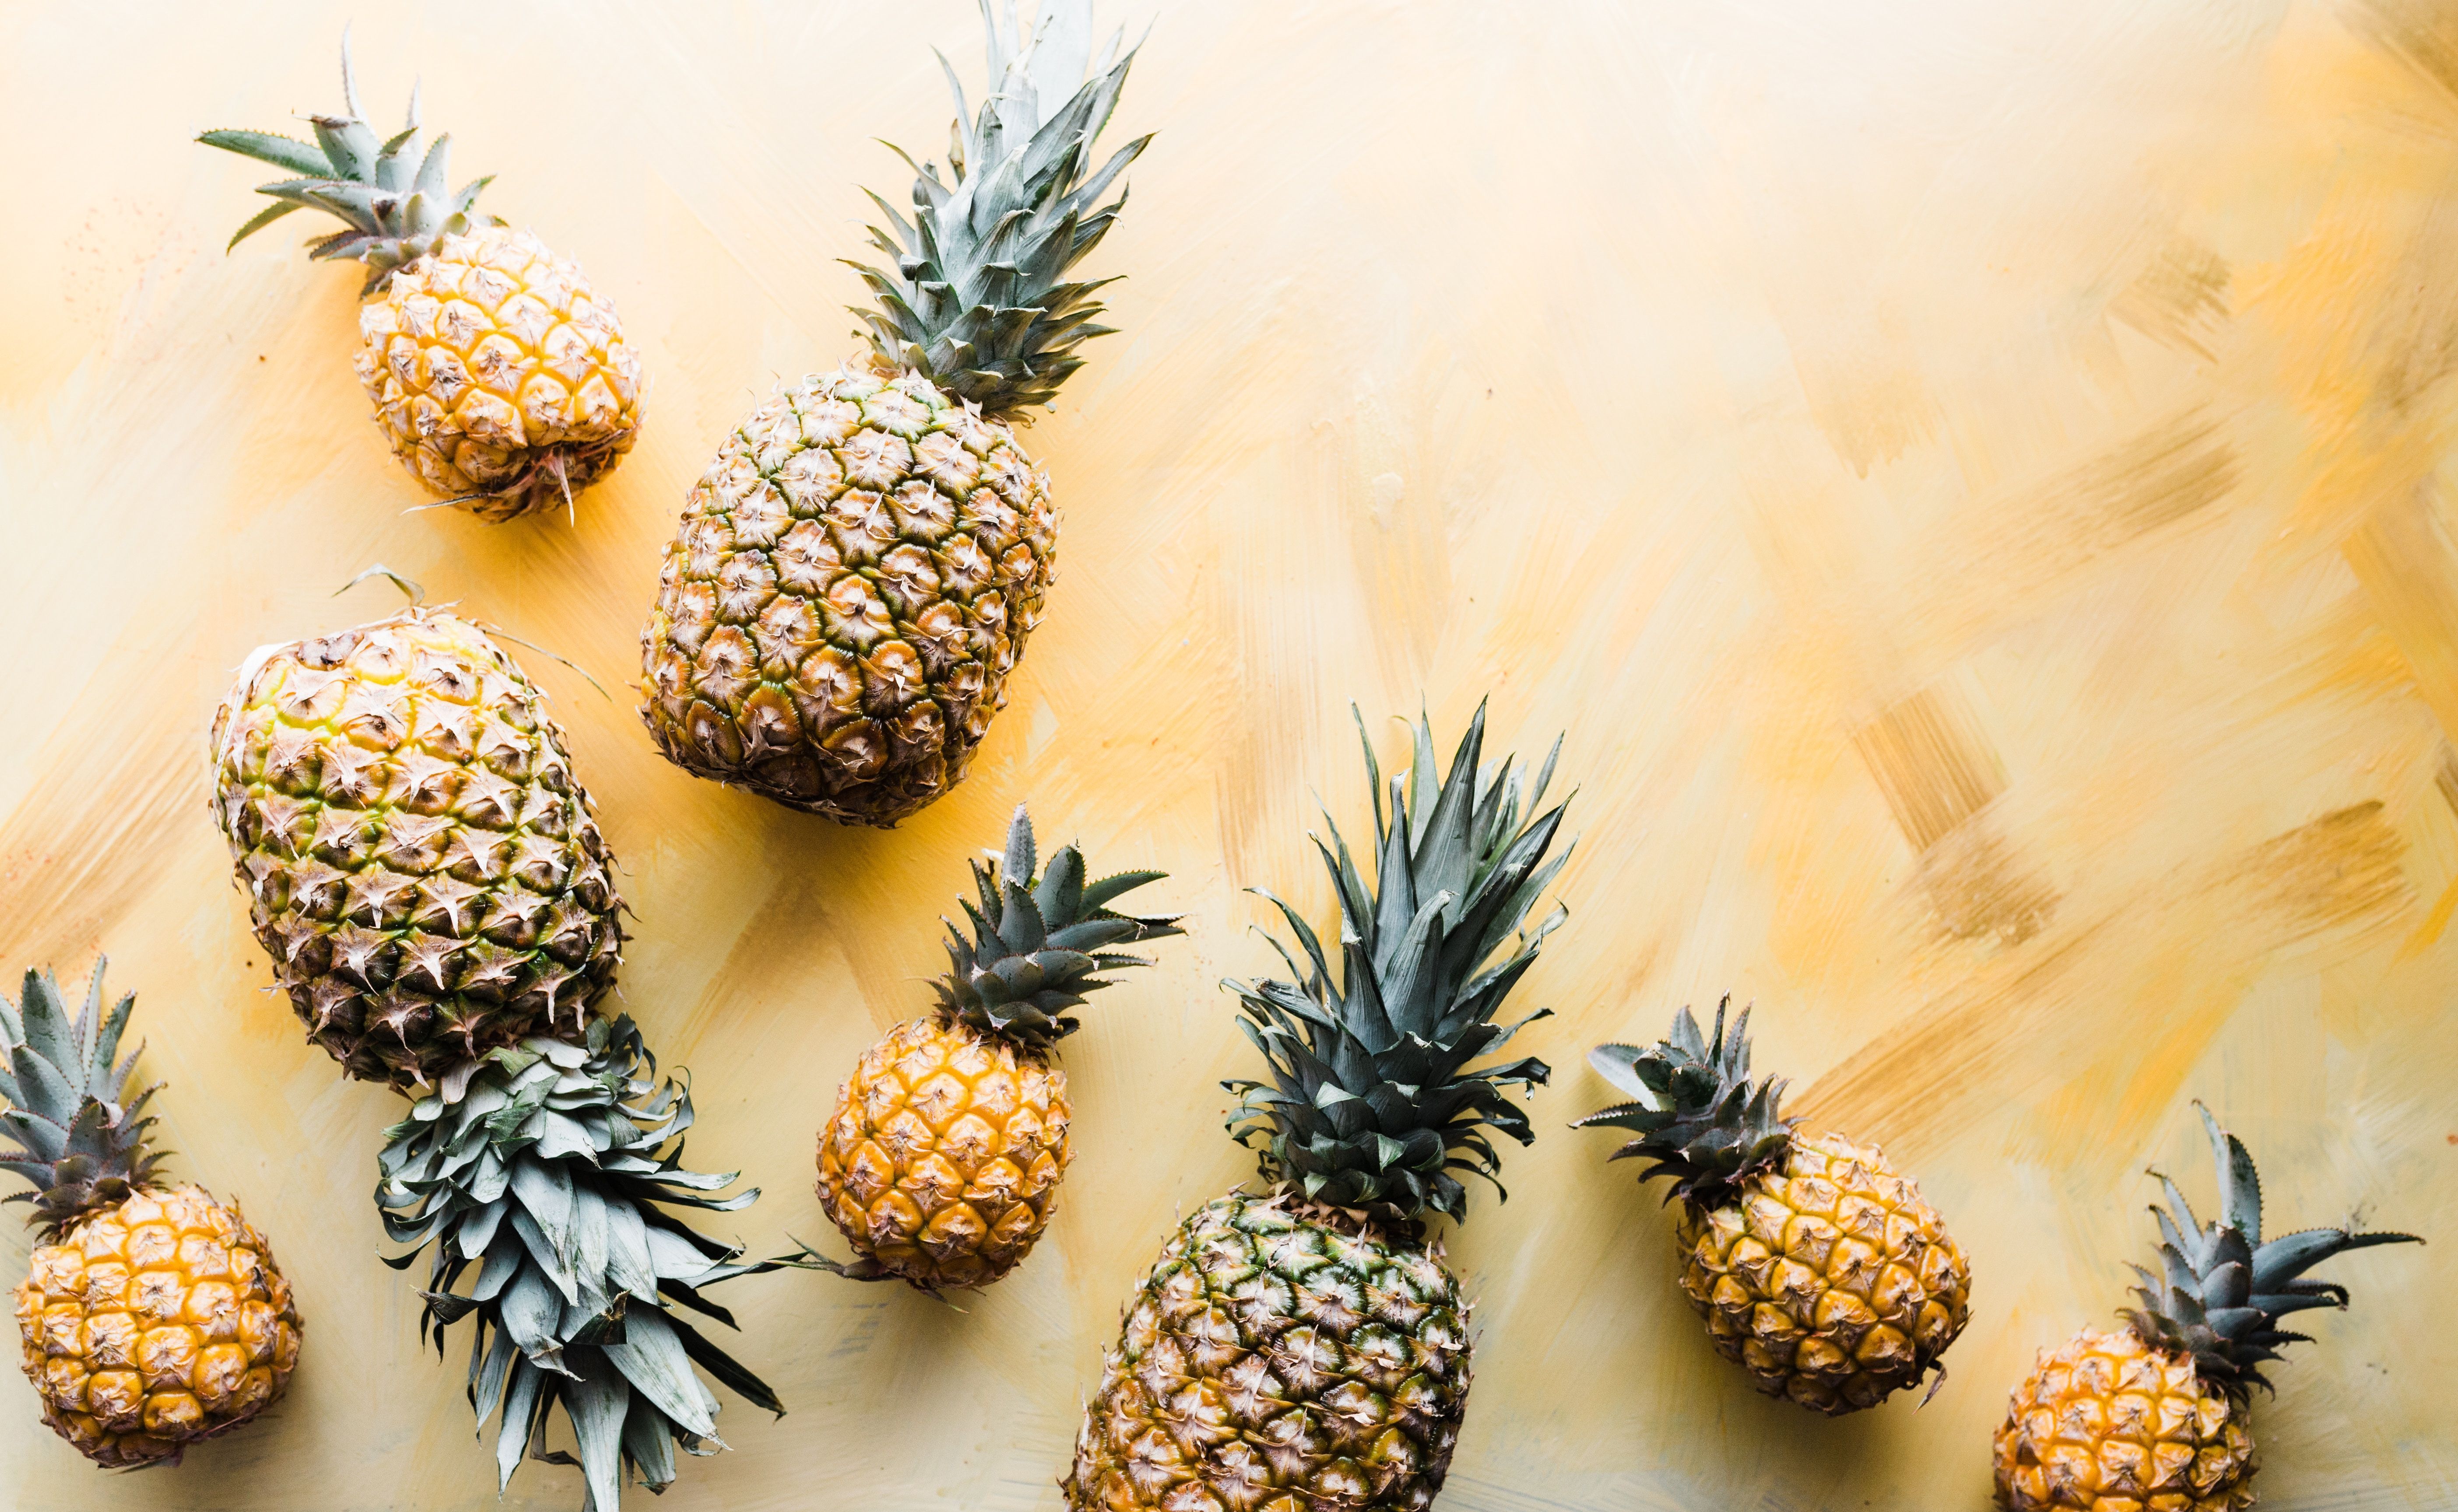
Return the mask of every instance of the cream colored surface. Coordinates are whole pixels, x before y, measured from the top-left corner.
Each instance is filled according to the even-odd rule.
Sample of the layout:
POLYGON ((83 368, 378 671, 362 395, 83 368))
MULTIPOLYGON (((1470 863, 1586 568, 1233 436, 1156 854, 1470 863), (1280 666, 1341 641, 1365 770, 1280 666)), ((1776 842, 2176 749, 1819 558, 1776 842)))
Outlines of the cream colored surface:
MULTIPOLYGON (((1263 969, 1252 883, 1326 903, 1305 839, 1319 792, 1345 823, 1364 813, 1347 702, 1458 722, 1489 688, 1498 733, 1531 750, 1564 727, 1581 845, 1561 884, 1573 919, 1523 990, 1557 1081, 1534 1105, 1542 1136, 1449 1244, 1482 1306, 1478 1385, 1443 1509, 1981 1507, 1990 1429, 2033 1349, 2110 1315, 2150 1237, 2148 1162, 2211 1191, 2187 1103, 2208 1098, 2261 1158, 2277 1222, 2366 1215, 2434 1238, 2338 1262, 2356 1310, 2320 1317, 2257 1414, 2269 1508, 2458 1508, 2448 1377, 2457 1353, 2458 1072, 2458 6, 2093 0, 1808 6, 1326 1, 1163 5, 1119 125, 1161 132, 1095 271, 1129 273, 1092 364, 1032 435, 1067 513, 1054 604, 969 784, 898 833, 853 833, 687 778, 655 756, 631 711, 541 655, 639 915, 625 1000, 698 1090, 695 1164, 742 1168, 769 1195, 724 1225, 757 1248, 833 1236, 809 1191, 815 1128, 859 1049, 925 1002, 938 916, 1018 797, 1103 865, 1159 864, 1192 926, 1068 1041, 1080 1150, 1052 1237, 1016 1276, 958 1313, 914 1294, 795 1273, 729 1287, 785 1419, 728 1400, 729 1454, 689 1463, 660 1508, 1046 1509, 1118 1303, 1177 1214, 1241 1176, 1215 1082, 1249 1064, 1216 978, 1263 969), (1829 1423, 1751 1395, 1676 1295, 1666 1217, 1571 1119, 1606 1098, 1580 1053, 1729 989, 1759 1004, 1762 1067, 1790 1070, 1811 1121, 1884 1145, 1947 1213, 1976 1267, 1975 1315, 1939 1397, 1829 1423)), ((341 1081, 272 995, 204 804, 208 715, 249 647, 382 613, 384 590, 329 590, 378 559, 614 683, 632 676, 659 548, 704 457, 772 382, 846 354, 864 183, 903 194, 879 136, 935 150, 947 127, 931 44, 979 68, 969 4, 573 4, 357 8, 363 87, 388 116, 413 74, 494 207, 582 262, 642 346, 652 387, 643 444, 567 524, 420 513, 349 373, 357 279, 297 255, 296 218, 223 257, 257 172, 187 138, 331 105, 343 5, 12 5, 0 14, 0 135, 12 144, 0 400, 8 740, 0 742, 0 963, 81 970, 100 946, 139 1005, 176 1170, 243 1202, 294 1279, 309 1324, 301 1377, 277 1416, 164 1473, 104 1478, 38 1427, 31 1392, 0 1380, 0 1499, 19 1507, 365 1509, 490 1505, 455 1357, 435 1364, 366 1197, 391 1094, 341 1081)), ((505 1505, 573 1508, 574 1471, 529 1466, 505 1505)))

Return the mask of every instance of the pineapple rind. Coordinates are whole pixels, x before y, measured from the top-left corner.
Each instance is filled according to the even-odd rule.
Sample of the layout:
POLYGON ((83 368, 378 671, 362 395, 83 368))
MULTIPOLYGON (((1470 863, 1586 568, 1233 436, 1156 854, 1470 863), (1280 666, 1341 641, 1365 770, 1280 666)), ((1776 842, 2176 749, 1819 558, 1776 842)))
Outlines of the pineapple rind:
POLYGON ((1042 610, 1052 582, 1058 521, 1046 479, 1004 425, 948 398, 922 378, 843 370, 789 384, 727 439, 692 492, 660 570, 658 595, 643 634, 643 719, 666 757, 688 771, 844 821, 889 827, 962 779, 1042 610))
POLYGON ((1431 1503, 1446 1476, 1469 1391, 1469 1304, 1436 1251, 1388 1232, 1332 1226, 1292 1211, 1284 1202, 1234 1193, 1210 1202, 1179 1225, 1130 1303, 1062 1488, 1072 1512, 1158 1512, 1223 1508, 1277 1512, 1418 1512, 1431 1503))
POLYGON ((421 1087, 469 1059, 540 1032, 574 1035, 614 982, 622 940, 610 854, 597 831, 591 798, 573 777, 563 735, 516 664, 480 628, 445 611, 415 608, 370 625, 266 649, 254 656, 215 720, 216 816, 229 840, 257 937, 311 1036, 358 1078, 421 1087))
POLYGON ((841 1089, 833 1114, 820 1135, 818 1192, 828 1215, 849 1241, 879 1269, 925 1289, 983 1286, 998 1280, 1021 1261, 1045 1231, 1068 1160, 1070 1113, 1064 1070, 1007 1040, 936 1014, 899 1025, 867 1051, 841 1089))
POLYGON ((2258 1465, 2243 1405, 2199 1377, 2193 1360, 2154 1350, 2130 1329, 2108 1332, 2086 1330, 2054 1350, 2042 1350, 2032 1372, 2011 1394, 2008 1418, 1994 1438, 1996 1502, 2013 1512, 2239 1512, 2256 1504, 2253 1483, 2258 1465))
POLYGON ((1684 1292, 1705 1319, 1719 1354, 1744 1365, 1759 1390, 1834 1416, 1874 1406, 1891 1392, 1917 1383, 1959 1333, 1968 1316, 1969 1266, 1936 1212, 1877 1150, 1825 1134, 1793 1140, 1782 1166, 1748 1179, 1738 1203, 1710 1210, 1684 1202, 1677 1231, 1684 1292))
POLYGON ((442 238, 428 254, 400 268, 360 310, 362 346, 354 364, 390 447, 408 470, 440 497, 456 500, 484 520, 500 523, 541 507, 559 507, 614 466, 633 445, 642 421, 640 362, 613 308, 574 264, 528 233, 493 227, 442 238))
POLYGON ((238 1212, 197 1186, 142 1191, 71 1227, 55 1240, 34 1249, 29 1276, 13 1290, 26 1373, 43 1400, 45 1422, 95 1462, 115 1469, 177 1460, 185 1446, 240 1425, 282 1396, 297 1364, 302 1326, 288 1284, 275 1264, 268 1243, 238 1212))

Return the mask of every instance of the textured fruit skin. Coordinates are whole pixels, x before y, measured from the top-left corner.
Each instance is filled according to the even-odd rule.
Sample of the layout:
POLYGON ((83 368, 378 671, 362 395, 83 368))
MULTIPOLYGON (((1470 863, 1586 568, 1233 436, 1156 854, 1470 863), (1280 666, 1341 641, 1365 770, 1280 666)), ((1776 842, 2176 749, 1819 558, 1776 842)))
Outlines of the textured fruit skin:
POLYGON ((634 443, 641 422, 640 359, 624 339, 616 314, 573 262, 558 257, 530 233, 492 227, 463 236, 446 235, 429 254, 402 266, 362 307, 356 371, 395 456, 439 498, 465 499, 465 508, 490 522, 502 522, 540 507, 564 508, 566 499, 612 469, 634 443))
POLYGON ((354 1077, 409 1087, 429 1082, 455 1064, 535 1033, 573 1037, 614 981, 622 940, 610 854, 598 834, 589 795, 573 779, 563 735, 522 672, 478 627, 448 612, 414 608, 385 621, 257 652, 217 716, 213 735, 218 818, 230 844, 258 940, 310 1033, 354 1077))
POLYGON ((661 567, 656 602, 643 632, 644 720, 666 757, 696 775, 743 786, 787 806, 884 828, 920 809, 962 778, 1043 607, 1052 579, 1057 524, 1046 479, 1007 428, 917 377, 844 370, 786 386, 727 439, 692 492, 661 567))
POLYGON ((302 1324, 266 1242, 238 1212, 193 1185, 141 1192, 68 1229, 56 1241, 34 1248, 29 1276, 14 1291, 26 1372, 44 1402, 44 1420, 89 1458, 109 1468, 177 1460, 184 1447, 249 1421, 283 1394, 298 1360, 302 1324))
POLYGON ((1071 1156, 1065 1073, 1041 1058, 952 1019, 931 1016, 901 1024, 869 1049, 839 1091, 835 1110, 820 1135, 818 1192, 829 1216, 859 1253, 882 1271, 927 1289, 985 1286, 999 1279, 1023 1259, 1047 1227, 1060 1179, 1071 1156))
POLYGON ((2085 1512, 2239 1512, 2257 1503, 2252 1484, 2258 1466, 2242 1409, 2201 1381, 2191 1358, 2173 1358, 2148 1346, 2129 1329, 2105 1333, 2087 1330, 2054 1350, 2042 1350, 2031 1375, 2011 1393, 2009 1415, 1994 1440, 1996 1503, 2014 1512, 2081 1509, 2085 1512))
POLYGON ((1916 1184, 1895 1172, 1880 1151, 1830 1134, 1794 1139, 1783 1166, 1749 1179, 1738 1204, 1708 1211, 1685 1202, 1677 1229, 1682 1289, 1707 1321, 1718 1353, 1745 1366, 1759 1390, 1832 1416, 1864 1409, 1920 1378, 1968 1321, 1970 1269, 1935 1211, 1921 1200, 1916 1184))
POLYGON ((1132 1301, 1079 1437, 1073 1467, 1062 1486, 1071 1512, 1355 1512, 1426 1508, 1443 1486, 1469 1389, 1469 1307, 1438 1253, 1418 1243, 1335 1229, 1291 1212, 1284 1204, 1235 1193, 1209 1203, 1179 1225, 1132 1301))

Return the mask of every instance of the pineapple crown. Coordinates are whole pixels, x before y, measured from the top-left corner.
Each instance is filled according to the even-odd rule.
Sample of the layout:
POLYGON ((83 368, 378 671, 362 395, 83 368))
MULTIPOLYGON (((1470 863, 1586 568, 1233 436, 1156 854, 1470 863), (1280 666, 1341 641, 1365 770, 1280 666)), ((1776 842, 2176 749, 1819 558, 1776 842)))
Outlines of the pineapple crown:
POLYGON ((1635 1099, 1578 1119, 1572 1127, 1609 1126, 1632 1130, 1640 1135, 1614 1151, 1611 1159, 1644 1156, 1656 1162, 1639 1176, 1642 1183, 1663 1174, 1676 1178, 1666 1201, 1677 1196, 1710 1208, 1721 1207, 1750 1176, 1781 1163, 1798 1121, 1779 1114, 1785 1079, 1749 1080, 1748 1007, 1725 1031, 1729 994, 1719 1005, 1713 1037, 1705 1036, 1688 1006, 1677 1011, 1669 1038, 1644 1049, 1628 1044, 1603 1044, 1589 1054, 1594 1069, 1635 1099))
POLYGON ((876 308, 854 307, 879 362, 915 373, 995 417, 1052 403, 1059 385, 1084 362, 1073 349, 1111 328, 1091 322, 1103 307, 1093 295, 1111 280, 1070 281, 1066 274, 1105 237, 1127 197, 1099 204, 1102 195, 1152 138, 1135 137, 1095 168, 1092 146, 1111 115, 1134 57, 1115 32, 1094 58, 1091 0, 1043 0, 1027 43, 1020 46, 1014 0, 982 0, 991 93, 973 115, 952 67, 940 56, 957 107, 948 155, 952 185, 936 167, 890 146, 915 171, 910 221, 874 192, 869 195, 891 228, 868 227, 873 244, 894 260, 890 270, 850 261, 875 295, 876 308))
MULTIPOLYGON (((1479 767, 1486 712, 1482 704, 1439 784, 1430 724, 1420 716, 1410 770, 1390 779, 1391 814, 1385 824, 1380 770, 1358 719, 1374 800, 1375 884, 1369 890, 1335 824, 1329 844, 1315 839, 1340 901, 1342 967, 1337 978, 1315 933, 1288 903, 1258 888, 1280 910, 1307 959, 1303 965, 1267 933, 1293 979, 1223 983, 1240 999, 1240 1027, 1268 1063, 1269 1078, 1224 1081, 1240 1098, 1228 1126, 1240 1144, 1260 1148, 1262 1175, 1323 1206, 1350 1210, 1381 1223, 1413 1224, 1427 1211, 1464 1217, 1468 1191, 1453 1170, 1470 1171, 1499 1185, 1499 1158, 1486 1128, 1527 1145, 1533 1131, 1505 1089, 1545 1084, 1551 1067, 1534 1057, 1467 1070, 1549 1009, 1505 1026, 1493 1017, 1568 912, 1558 905, 1490 966, 1570 855, 1546 860, 1567 804, 1522 822, 1522 783, 1511 757, 1489 773, 1479 767)), ((1533 812, 1548 785, 1561 743, 1557 739, 1524 804, 1533 812)))
POLYGON ((2143 1284, 2134 1289, 2143 1307, 2119 1310, 2145 1343, 2193 1359, 2198 1375, 2241 1401, 2255 1385, 2270 1390, 2258 1366, 2280 1357, 2280 1346, 2310 1337, 2277 1327, 2280 1316, 2323 1306, 2345 1308, 2350 1295, 2342 1284, 2305 1277, 2303 1272, 2344 1251, 2423 1240, 2402 1232, 2358 1232, 2350 1226, 2302 1231, 2263 1242, 2260 1178, 2245 1145, 2219 1126, 2207 1108, 2196 1103, 2212 1146, 2222 1199, 2221 1217, 2201 1226, 2176 1183, 2155 1170, 2171 1207, 2152 1206, 2162 1235, 2159 1273, 2133 1264, 2143 1284))
POLYGON ((656 1064, 631 1019, 594 1020, 582 1044, 536 1038, 461 1065, 387 1133, 375 1194, 389 1237, 412 1248, 385 1262, 402 1270, 433 1244, 422 1327, 442 1354, 446 1328, 474 1314, 468 1391, 481 1423, 499 1411, 499 1488, 525 1455, 583 1468, 588 1510, 613 1512, 627 1475, 659 1490, 676 1478, 675 1451, 711 1453, 718 1403, 693 1366, 772 1413, 783 1411, 770 1388, 680 1316, 684 1308, 735 1327, 731 1314, 701 1296, 699 1287, 768 1267, 730 1265, 740 1250, 695 1232, 665 1207, 734 1212, 758 1198, 757 1189, 717 1198, 735 1176, 684 1170, 681 1137, 694 1121, 688 1087, 656 1080, 656 1064), (541 1430, 557 1405, 568 1415, 579 1456, 545 1451, 541 1430), (473 1265, 478 1274, 467 1294, 453 1289, 473 1265))
POLYGON ((1025 805, 1016 806, 1002 857, 971 864, 980 903, 959 900, 971 925, 971 936, 946 919, 950 970, 932 983, 944 1014, 1039 1051, 1078 1027, 1078 1021, 1065 1011, 1082 1005, 1087 994, 1113 984, 1101 973, 1153 963, 1145 959, 1108 951, 1106 946, 1181 934, 1175 918, 1138 918, 1110 910, 1108 902, 1166 874, 1153 871, 1127 872, 1088 883, 1081 851, 1073 843, 1054 854, 1037 879, 1034 835, 1025 805))
POLYGON ((146 1131, 156 1121, 141 1112, 161 1083, 142 1088, 132 1101, 121 1102, 139 1052, 114 1063, 135 997, 126 993, 105 1013, 102 983, 106 960, 97 957, 82 1009, 72 1019, 57 983, 49 971, 27 971, 19 1003, 0 997, 0 1097, 8 1104, 0 1122, 18 1148, 0 1147, 0 1167, 32 1183, 34 1191, 10 1194, 5 1201, 32 1203, 31 1222, 54 1236, 89 1214, 116 1205, 154 1183, 162 1153, 147 1150, 146 1131))
MULTIPOLYGON (((198 141, 266 162, 298 176, 260 185, 257 191, 276 200, 247 221, 231 238, 230 248, 271 222, 303 207, 323 210, 344 221, 344 229, 309 241, 311 259, 361 259, 368 271, 362 297, 382 288, 395 270, 427 255, 444 236, 468 233, 473 223, 470 207, 492 175, 447 192, 449 135, 441 135, 423 152, 419 92, 414 85, 403 131, 385 139, 365 120, 356 92, 347 30, 341 48, 344 114, 309 116, 315 143, 256 131, 220 129, 201 133, 198 141)), ((482 216, 475 224, 498 224, 496 217, 482 216)))

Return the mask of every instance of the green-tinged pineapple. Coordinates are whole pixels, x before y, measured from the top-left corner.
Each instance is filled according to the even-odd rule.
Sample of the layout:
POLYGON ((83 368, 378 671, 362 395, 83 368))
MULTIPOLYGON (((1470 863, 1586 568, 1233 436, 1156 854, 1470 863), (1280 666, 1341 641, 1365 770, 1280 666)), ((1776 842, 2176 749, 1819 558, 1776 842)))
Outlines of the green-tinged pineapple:
MULTIPOLYGON (((1300 915, 1279 903, 1304 959, 1279 949, 1291 979, 1235 984, 1245 1033, 1268 1064, 1268 1079, 1223 1083, 1241 1096, 1230 1128, 1261 1151, 1261 1192, 1237 1191, 1202 1206, 1179 1226, 1129 1303, 1062 1488, 1073 1512, 1232 1508, 1269 1512, 1359 1512, 1427 1507, 1443 1484, 1468 1399, 1470 1359, 1469 1303, 1425 1229, 1435 1213, 1463 1218, 1468 1192, 1454 1171, 1496 1177, 1499 1160, 1485 1129, 1529 1143, 1531 1125, 1505 1093, 1545 1082, 1550 1068, 1534 1058, 1474 1067, 1517 1030, 1494 1019, 1563 911, 1512 939, 1568 855, 1545 859, 1564 816, 1559 805, 1523 822, 1522 783, 1510 761, 1481 772, 1482 708, 1439 782, 1430 728, 1418 724, 1411 771, 1393 779, 1387 826, 1371 746, 1376 878, 1370 888, 1336 830, 1322 852, 1340 901, 1339 968, 1300 915)), ((1524 806, 1535 810, 1553 766, 1550 756, 1524 806)))
POLYGON ((522 670, 479 626, 446 610, 414 606, 381 621, 253 652, 217 716, 212 738, 219 821, 230 844, 259 941, 311 1036, 354 1077, 421 1087, 484 1052, 540 1034, 572 1038, 614 983, 623 939, 611 854, 599 835, 590 796, 573 777, 564 735, 522 670))
POLYGON ((2264 1241, 2260 1179, 2246 1148, 2197 1104, 2212 1146, 2223 1208, 2218 1220, 2201 1225, 2177 1185, 2160 1175, 2170 1208, 2153 1208, 2162 1236, 2157 1272, 2135 1264, 2141 1308, 2121 1310, 2128 1326, 2112 1332, 2086 1329, 2056 1349, 2041 1351, 2031 1375, 2015 1389, 1993 1445, 1997 1502, 2012 1512, 2239 1512, 2255 1504, 2256 1456, 2248 1425, 2252 1387, 2269 1388, 2259 1368, 2305 1336, 2279 1327, 2286 1314, 2349 1303, 2344 1286, 2305 1275, 2313 1267, 2345 1251, 2421 1240, 2401 1232, 2356 1232, 2352 1227, 2304 1230, 2264 1241))
POLYGON ((38 1236, 28 1276, 13 1293, 27 1373, 43 1403, 44 1421, 87 1457, 108 1469, 177 1461, 187 1446, 240 1427, 282 1397, 298 1362, 302 1324, 268 1245, 239 1212, 198 1186, 163 1180, 159 1154, 148 1149, 146 1107, 160 1084, 127 1094, 137 1053, 115 1060, 135 999, 125 995, 106 1010, 98 960, 81 1010, 73 1017, 52 975, 28 971, 18 1004, 0 998, 0 1126, 17 1148, 0 1147, 0 1166, 34 1185, 7 1200, 31 1202, 38 1236))
POLYGON ((1670 1038, 1652 1046, 1603 1045, 1589 1057, 1599 1073, 1637 1100, 1580 1119, 1573 1127, 1609 1126, 1638 1133, 1611 1158, 1643 1156, 1654 1161, 1640 1180, 1669 1175, 1682 1206, 1677 1231, 1683 1291, 1704 1317, 1718 1353, 1745 1366, 1758 1389, 1832 1416, 1867 1408, 1935 1369, 1968 1317, 1969 1267, 1937 1213, 1878 1150, 1829 1133, 1803 1137, 1780 1112, 1782 1079, 1749 1080, 1748 1009, 1725 1031, 1726 1000, 1709 1039, 1686 1007, 1676 1016, 1670 1038))
POLYGON ((481 1419, 497 1414, 496 1459, 505 1483, 526 1453, 583 1469, 585 1509, 613 1512, 628 1476, 659 1489, 676 1478, 676 1453, 718 1450, 715 1400, 694 1367, 760 1406, 781 1411, 768 1387, 684 1320, 682 1308, 733 1324, 698 1289, 760 1267, 733 1264, 738 1249, 695 1232, 667 1208, 739 1209, 759 1194, 716 1195, 735 1178, 682 1168, 680 1139, 694 1117, 687 1089, 663 1081, 633 1023, 592 1011, 614 984, 621 939, 607 851, 541 694, 476 622, 416 606, 384 621, 256 652, 216 721, 217 808, 279 982, 346 1074, 385 1081, 415 1099, 407 1118, 387 1131, 376 1197, 390 1235, 412 1248, 387 1261, 400 1269, 432 1246, 424 1321, 439 1345, 449 1324, 474 1315, 469 1391, 481 1419), (547 1424, 561 1410, 578 1455, 547 1448, 547 1424))
POLYGON ((1011 0, 1002 15, 983 0, 992 93, 969 115, 960 85, 948 180, 930 163, 918 166, 910 221, 874 195, 889 227, 871 231, 891 267, 857 266, 878 301, 864 311, 870 349, 860 363, 787 384, 726 439, 688 499, 643 635, 643 718, 665 756, 687 771, 844 821, 890 826, 961 781, 1039 617, 1052 582, 1058 520, 1047 480, 1013 430, 1083 362, 1075 347, 1109 329, 1094 322, 1102 280, 1075 281, 1069 271, 1102 239, 1125 199, 1101 197, 1150 138, 1135 138, 1103 162, 1092 155, 1132 64, 1115 36, 1094 57, 1090 0, 1044 0, 1029 47, 1020 46, 1011 0))
POLYGON ((293 176, 259 187, 276 201, 243 225, 230 244, 302 207, 341 218, 344 228, 309 243, 314 259, 356 259, 366 266, 355 369, 393 453, 432 493, 493 523, 544 507, 571 508, 573 496, 609 471, 633 445, 641 422, 641 365, 613 309, 576 267, 531 236, 470 210, 490 177, 448 188, 448 135, 423 150, 418 95, 413 90, 406 129, 386 139, 365 122, 357 98, 345 33, 343 52, 344 114, 310 116, 315 142, 244 130, 206 131, 198 140, 274 165, 293 176))
POLYGON ((1045 1231, 1071 1152, 1072 1110, 1055 1044, 1079 1026, 1071 1011, 1111 982, 1106 973, 1151 963, 1111 947, 1181 933, 1174 920, 1125 916, 1108 905, 1164 874, 1142 870, 1089 880, 1080 850, 1063 847, 1039 870, 1030 817, 1017 806, 1000 860, 972 863, 979 902, 963 901, 971 933, 948 921, 950 969, 933 982, 937 1010, 899 1025, 863 1055, 820 1135, 818 1192, 828 1215, 859 1253, 850 1267, 810 1255, 804 1262, 862 1279, 900 1278, 925 1290, 989 1285, 1018 1265, 1045 1231))

